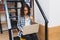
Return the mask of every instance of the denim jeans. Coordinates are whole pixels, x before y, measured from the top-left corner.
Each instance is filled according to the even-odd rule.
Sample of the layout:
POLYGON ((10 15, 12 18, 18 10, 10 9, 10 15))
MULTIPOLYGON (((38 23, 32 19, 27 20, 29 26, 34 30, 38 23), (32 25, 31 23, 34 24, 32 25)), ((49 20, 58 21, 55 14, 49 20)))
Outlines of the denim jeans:
POLYGON ((27 40, 38 40, 36 33, 32 34, 26 35, 24 35, 21 37, 24 38, 27 40))

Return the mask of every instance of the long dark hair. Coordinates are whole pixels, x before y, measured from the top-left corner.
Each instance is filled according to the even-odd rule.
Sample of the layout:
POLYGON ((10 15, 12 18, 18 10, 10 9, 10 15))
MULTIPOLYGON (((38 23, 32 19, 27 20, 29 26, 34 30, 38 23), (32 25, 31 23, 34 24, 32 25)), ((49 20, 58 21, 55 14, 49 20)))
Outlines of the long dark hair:
POLYGON ((26 15, 30 16, 30 7, 26 4, 24 4, 21 8, 20 12, 20 16, 22 16, 23 18, 24 14, 24 8, 27 7, 28 9, 28 14, 26 15))

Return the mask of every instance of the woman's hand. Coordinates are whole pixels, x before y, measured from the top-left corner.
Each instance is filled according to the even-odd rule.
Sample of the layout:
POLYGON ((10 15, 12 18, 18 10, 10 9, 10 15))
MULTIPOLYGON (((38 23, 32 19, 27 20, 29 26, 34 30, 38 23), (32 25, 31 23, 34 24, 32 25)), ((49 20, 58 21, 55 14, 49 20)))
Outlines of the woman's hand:
POLYGON ((23 33, 23 28, 19 28, 21 29, 19 31, 23 33))

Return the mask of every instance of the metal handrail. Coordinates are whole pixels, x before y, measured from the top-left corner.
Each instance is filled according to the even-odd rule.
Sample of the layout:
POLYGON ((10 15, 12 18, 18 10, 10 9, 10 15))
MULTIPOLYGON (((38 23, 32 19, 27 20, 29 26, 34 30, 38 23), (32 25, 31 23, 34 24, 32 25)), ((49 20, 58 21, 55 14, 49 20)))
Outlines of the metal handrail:
POLYGON ((6 0, 4 0, 4 2, 6 14, 7 19, 8 29, 11 29, 11 25, 9 15, 7 4, 6 0))
POLYGON ((48 20, 45 14, 38 1, 39 0, 35 0, 36 3, 39 9, 39 10, 41 13, 45 21, 45 40, 48 40, 48 20))
POLYGON ((48 24, 48 20, 46 16, 39 3, 38 0, 35 0, 36 3, 43 17, 46 23, 47 22, 48 24))
POLYGON ((7 0, 4 0, 4 4, 6 13, 6 17, 7 23, 9 34, 9 40, 13 40, 12 33, 13 35, 11 28, 11 24, 9 16, 8 8, 7 4, 7 0))

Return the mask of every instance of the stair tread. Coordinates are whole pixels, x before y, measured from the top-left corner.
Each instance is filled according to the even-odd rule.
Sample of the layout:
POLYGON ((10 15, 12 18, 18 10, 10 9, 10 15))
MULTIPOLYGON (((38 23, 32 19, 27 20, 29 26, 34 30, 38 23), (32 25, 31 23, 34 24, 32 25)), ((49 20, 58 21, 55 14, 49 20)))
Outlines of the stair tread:
POLYGON ((2 21, 1 24, 7 24, 7 22, 6 21, 2 21))
MULTIPOLYGON (((7 24, 7 22, 5 21, 1 21, 1 24, 7 24)), ((16 21, 18 20, 13 20, 16 21)))
POLYGON ((7 2, 21 2, 21 0, 17 1, 19 0, 7 0, 7 2))
MULTIPOLYGON (((0 11, 0 13, 5 13, 7 11, 0 11)), ((17 12, 14 10, 10 10, 12 11, 8 11, 11 12, 17 12)))
POLYGON ((10 9, 19 9, 21 8, 12 7, 7 8, 10 9))

